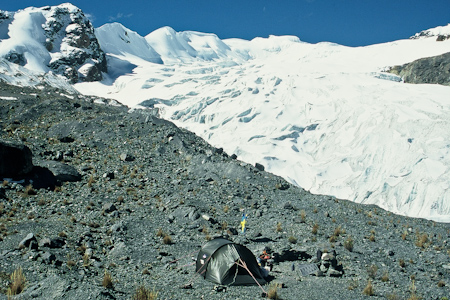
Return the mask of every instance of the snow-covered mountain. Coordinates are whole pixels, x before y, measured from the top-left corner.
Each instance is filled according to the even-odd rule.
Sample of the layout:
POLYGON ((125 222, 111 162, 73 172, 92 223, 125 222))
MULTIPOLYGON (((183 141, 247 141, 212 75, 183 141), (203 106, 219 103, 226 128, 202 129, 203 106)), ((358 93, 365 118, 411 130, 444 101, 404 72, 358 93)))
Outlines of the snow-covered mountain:
POLYGON ((107 72, 105 54, 100 48, 91 23, 80 9, 68 3, 57 6, 37 8, 32 7, 15 12, 0 11, 0 57, 10 62, 23 66, 27 69, 41 73, 51 72, 62 75, 74 83, 80 81, 94 81, 103 79, 102 72, 107 72))
MULTIPOLYGON (((450 86, 402 83, 402 78, 384 71, 395 65, 401 65, 422 58, 450 52, 450 39, 439 38, 450 34, 450 25, 428 30, 409 39, 363 47, 348 47, 330 43, 308 44, 293 36, 257 38, 250 41, 237 39, 220 40, 216 35, 196 32, 177 32, 167 26, 142 37, 118 23, 104 25, 94 31, 100 47, 106 53, 108 71, 99 82, 79 82, 73 86, 82 93, 113 98, 133 108, 157 109, 161 116, 200 135, 212 144, 249 163, 260 163, 269 171, 282 176, 291 182, 315 193, 332 195, 357 202, 376 204, 388 210, 406 215, 450 222, 450 86)), ((14 39, 13 25, 6 28, 0 23, 0 51, 3 57, 8 46, 5 42, 14 39)), ((28 20, 28 24, 35 24, 34 30, 38 31, 43 21, 28 20)), ((47 61, 41 61, 42 71, 46 70, 47 61)), ((32 53, 36 47, 23 50, 32 53)), ((44 40, 35 40, 38 46, 44 40)), ((9 78, 5 72, 2 78, 9 78)))

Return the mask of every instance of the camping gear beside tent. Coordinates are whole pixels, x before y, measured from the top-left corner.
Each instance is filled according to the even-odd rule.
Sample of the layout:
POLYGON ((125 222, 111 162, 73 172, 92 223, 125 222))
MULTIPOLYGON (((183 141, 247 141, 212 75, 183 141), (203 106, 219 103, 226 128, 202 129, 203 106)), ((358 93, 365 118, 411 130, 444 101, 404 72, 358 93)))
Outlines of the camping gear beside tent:
POLYGON ((207 242, 198 253, 196 265, 196 272, 208 280, 221 285, 242 285, 265 284, 266 282, 263 277, 259 266, 254 255, 249 249, 242 245, 236 244, 224 238, 216 238, 207 242))

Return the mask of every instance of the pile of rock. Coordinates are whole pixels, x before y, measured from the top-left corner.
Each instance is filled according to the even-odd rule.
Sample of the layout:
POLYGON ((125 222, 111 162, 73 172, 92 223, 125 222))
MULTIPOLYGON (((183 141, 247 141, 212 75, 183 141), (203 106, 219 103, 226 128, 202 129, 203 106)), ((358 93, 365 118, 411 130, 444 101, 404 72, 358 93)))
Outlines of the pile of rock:
POLYGON ((312 262, 316 263, 318 267, 318 271, 312 274, 318 276, 343 277, 343 270, 342 265, 338 263, 337 258, 337 254, 335 250, 329 252, 326 250, 318 250, 316 257, 312 259, 312 262))

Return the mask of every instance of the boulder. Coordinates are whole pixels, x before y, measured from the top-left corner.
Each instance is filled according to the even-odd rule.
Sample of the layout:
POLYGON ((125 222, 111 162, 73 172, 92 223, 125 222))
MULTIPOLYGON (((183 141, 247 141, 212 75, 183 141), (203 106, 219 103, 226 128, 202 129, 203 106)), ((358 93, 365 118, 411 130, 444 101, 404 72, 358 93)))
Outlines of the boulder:
POLYGON ((105 203, 102 208, 105 213, 110 213, 117 210, 116 206, 112 203, 105 203))
POLYGON ((56 256, 53 254, 48 252, 44 252, 41 256, 42 260, 42 263, 48 264, 52 264, 56 259, 56 256))
POLYGON ((31 246, 29 245, 33 243, 33 246, 36 242, 37 244, 37 240, 33 233, 29 233, 19 244, 19 248, 27 248, 31 246))
POLYGON ((255 168, 260 171, 264 171, 265 169, 265 168, 262 164, 258 163, 255 163, 255 168))
POLYGON ((26 146, 22 144, 17 144, 5 141, 0 140, 0 177, 13 177, 22 176, 30 173, 33 167, 32 158, 32 153, 30 149, 26 146))
POLYGON ((127 162, 136 160, 135 159, 135 157, 127 153, 122 153, 121 155, 120 153, 120 158, 121 160, 127 162))
POLYGON ((36 164, 41 167, 46 168, 51 171, 51 172, 55 177, 57 181, 62 182, 74 182, 79 181, 81 180, 81 176, 79 172, 73 167, 69 165, 60 162, 54 161, 40 161, 36 164))

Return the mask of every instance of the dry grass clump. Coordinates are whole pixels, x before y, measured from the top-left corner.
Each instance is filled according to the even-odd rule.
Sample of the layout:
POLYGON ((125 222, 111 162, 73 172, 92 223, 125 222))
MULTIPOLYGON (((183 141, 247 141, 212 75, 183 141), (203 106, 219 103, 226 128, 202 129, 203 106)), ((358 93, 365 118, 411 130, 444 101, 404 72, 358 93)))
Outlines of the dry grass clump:
POLYGON ((343 233, 343 231, 341 226, 339 226, 335 228, 333 235, 337 237, 342 233, 343 233))
POLYGON ((225 221, 224 220, 221 224, 221 229, 222 231, 227 230, 228 226, 228 223, 225 221))
POLYGON ((70 269, 76 265, 76 262, 73 260, 69 258, 66 264, 68 265, 66 266, 70 269))
POLYGON ((267 291, 267 298, 270 299, 280 299, 278 293, 278 284, 274 282, 269 285, 269 289, 267 291))
POLYGON ((398 296, 394 293, 392 294, 388 294, 386 295, 386 299, 391 300, 400 300, 399 296, 398 296))
POLYGON ((349 290, 353 290, 357 288, 358 286, 358 282, 355 280, 353 280, 349 282, 349 286, 346 288, 349 290))
POLYGON ((406 240, 408 234, 406 230, 402 233, 401 238, 402 236, 402 240, 406 240))
POLYGON ((444 287, 446 285, 444 281, 442 280, 440 280, 437 284, 438 287, 444 287))
POLYGON ((163 228, 159 228, 156 234, 157 237, 162 237, 166 235, 165 232, 161 229, 163 228))
POLYGON ((312 234, 316 235, 318 232, 319 225, 316 223, 315 223, 312 228, 312 234))
POLYGON ((109 289, 113 288, 113 285, 112 276, 110 272, 108 272, 105 270, 104 276, 102 282, 102 286, 109 289))
POLYGON ((417 240, 415 244, 416 246, 421 248, 424 249, 429 245, 429 239, 427 234, 425 233, 421 234, 423 235, 418 235, 417 240))
POLYGON ((168 245, 172 244, 173 242, 171 237, 169 236, 171 235, 165 235, 163 239, 163 244, 168 245))
POLYGON ((367 286, 364 288, 362 293, 365 295, 370 296, 374 295, 374 291, 371 280, 369 280, 367 286))
POLYGON ((162 240, 163 244, 169 245, 173 243, 172 239, 169 234, 168 234, 160 228, 159 228, 156 234, 157 237, 161 237, 163 238, 162 240))
POLYGON ((34 195, 38 195, 37 194, 36 190, 34 190, 32 185, 30 184, 25 187, 25 192, 24 190, 23 197, 25 197, 34 195))
POLYGON ((93 175, 92 174, 89 178, 87 183, 88 187, 92 187, 92 186, 96 181, 93 175))
POLYGON ((381 281, 384 282, 388 282, 389 280, 389 275, 387 271, 386 270, 381 278, 381 281))
POLYGON ((353 239, 349 236, 344 242, 344 248, 351 252, 353 251, 353 243, 354 243, 353 239))
POLYGON ((335 243, 337 239, 337 237, 333 235, 329 237, 329 242, 331 243, 335 243))
POLYGON ((296 238, 293 236, 289 236, 288 241, 290 242, 288 243, 296 244, 297 242, 297 238, 296 238))
POLYGON ((406 300, 417 300, 422 299, 421 297, 416 294, 416 290, 415 281, 413 280, 411 284, 410 289, 411 294, 409 298, 406 300))
POLYGON ((371 242, 375 242, 376 238, 375 237, 375 232, 376 234, 375 230, 372 229, 370 232, 370 236, 368 238, 371 242))
POLYGON ((144 286, 140 286, 136 291, 134 295, 132 296, 132 300, 156 300, 157 298, 158 293, 153 290, 154 291, 152 291, 148 289, 144 286))
POLYGON ((276 226, 276 231, 278 232, 282 232, 283 230, 282 225, 279 221, 276 226))
POLYGON ((302 210, 300 211, 301 223, 305 223, 306 221, 306 214, 305 210, 302 210))
POLYGON ((12 296, 20 294, 25 288, 26 279, 24 275, 23 276, 22 268, 20 267, 14 271, 11 275, 10 277, 11 281, 11 283, 7 291, 7 296, 9 300, 12 296))
POLYGON ((378 269, 379 268, 375 265, 372 265, 368 267, 367 270, 369 278, 375 279, 378 269))

